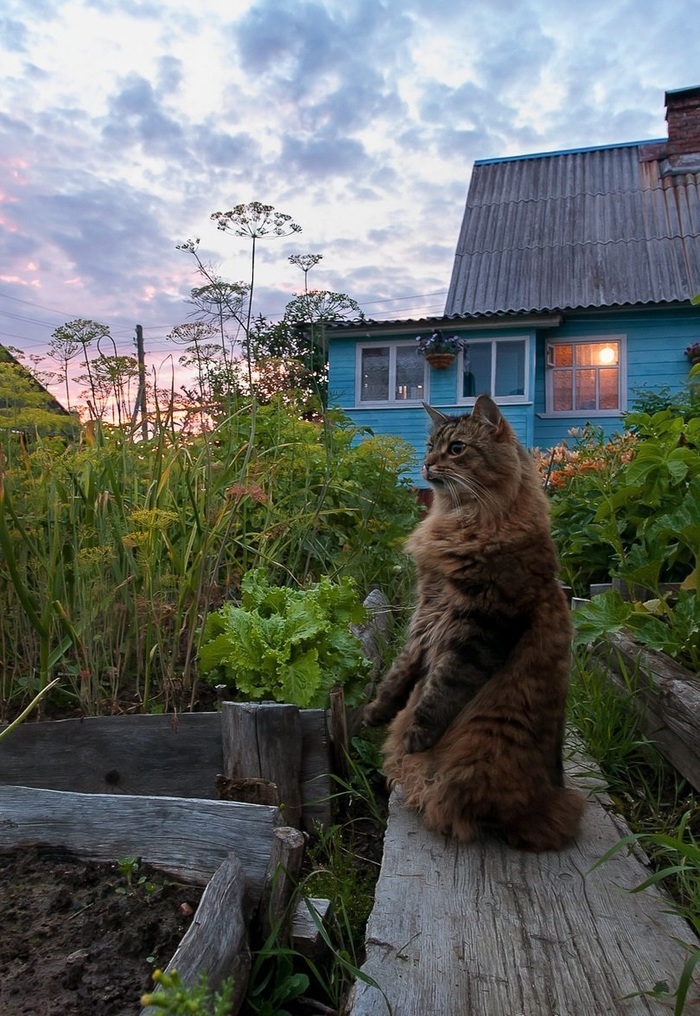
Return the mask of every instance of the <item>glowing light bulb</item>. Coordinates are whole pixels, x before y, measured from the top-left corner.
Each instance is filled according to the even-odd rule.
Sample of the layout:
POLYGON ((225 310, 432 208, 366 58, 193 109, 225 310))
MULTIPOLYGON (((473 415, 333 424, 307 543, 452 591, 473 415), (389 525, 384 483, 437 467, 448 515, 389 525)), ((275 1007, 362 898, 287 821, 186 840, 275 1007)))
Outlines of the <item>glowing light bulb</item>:
POLYGON ((599 352, 599 362, 606 365, 611 364, 616 361, 616 352, 614 348, 609 345, 605 345, 599 352))

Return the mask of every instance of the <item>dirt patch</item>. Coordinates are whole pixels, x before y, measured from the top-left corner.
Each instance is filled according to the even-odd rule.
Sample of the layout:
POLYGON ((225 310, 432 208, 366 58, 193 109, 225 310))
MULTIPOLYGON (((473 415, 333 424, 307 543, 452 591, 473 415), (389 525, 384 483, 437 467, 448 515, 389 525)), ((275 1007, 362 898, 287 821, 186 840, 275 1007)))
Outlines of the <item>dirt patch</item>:
POLYGON ((152 986, 151 973, 156 967, 166 967, 188 927, 203 891, 201 887, 179 884, 146 865, 101 864, 85 861, 57 847, 36 846, 0 854, 0 1012, 5 1016, 135 1016, 141 1011, 140 995, 152 986))

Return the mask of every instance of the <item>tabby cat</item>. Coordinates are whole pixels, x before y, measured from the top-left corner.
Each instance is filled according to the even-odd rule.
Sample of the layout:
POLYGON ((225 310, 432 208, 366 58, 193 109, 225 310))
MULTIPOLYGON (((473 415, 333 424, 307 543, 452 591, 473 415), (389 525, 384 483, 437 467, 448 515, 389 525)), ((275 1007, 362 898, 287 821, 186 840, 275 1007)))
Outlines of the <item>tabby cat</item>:
POLYGON ((401 783, 405 804, 419 810, 427 827, 470 841, 482 825, 499 828, 511 845, 535 851, 562 848, 576 833, 583 809, 583 797, 563 785, 562 747, 566 690, 570 659, 571 625, 567 600, 557 578, 557 559, 549 525, 547 501, 535 465, 494 402, 484 394, 476 400, 472 414, 451 418, 425 405, 434 423, 422 472, 434 490, 433 507, 408 540, 407 547, 417 564, 418 600, 405 645, 363 716, 370 725, 392 722, 384 748, 385 770, 391 783, 401 783))

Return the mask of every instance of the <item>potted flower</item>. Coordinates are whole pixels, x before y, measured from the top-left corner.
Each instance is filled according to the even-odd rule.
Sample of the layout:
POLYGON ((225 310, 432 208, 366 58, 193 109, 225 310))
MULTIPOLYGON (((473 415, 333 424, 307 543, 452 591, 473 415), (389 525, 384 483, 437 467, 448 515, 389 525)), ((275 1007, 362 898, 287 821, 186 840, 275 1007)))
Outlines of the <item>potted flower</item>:
POLYGON ((454 361, 457 354, 464 346, 463 340, 456 335, 444 335, 441 329, 436 329, 430 335, 418 336, 416 340, 418 344, 418 350, 433 367, 440 369, 448 368, 454 361))
POLYGON ((684 352, 691 364, 692 367, 700 362, 700 342, 694 342, 686 348, 684 352))

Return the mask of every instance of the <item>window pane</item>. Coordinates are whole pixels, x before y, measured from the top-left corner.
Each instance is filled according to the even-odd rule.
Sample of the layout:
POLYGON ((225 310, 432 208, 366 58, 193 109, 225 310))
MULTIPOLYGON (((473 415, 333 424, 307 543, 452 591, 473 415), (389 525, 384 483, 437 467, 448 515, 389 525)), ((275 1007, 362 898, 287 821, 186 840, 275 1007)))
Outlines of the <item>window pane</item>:
POLYGON ((557 343, 551 346, 552 354, 552 361, 554 366, 559 367, 569 367, 573 365, 573 347, 571 344, 557 343))
POLYGON ((492 345, 488 343, 471 343, 464 349, 463 397, 474 397, 484 393, 491 394, 491 357, 492 345))
POLYGON ((619 406, 618 379, 618 370, 615 366, 610 368, 601 368, 599 372, 599 408, 602 410, 617 410, 619 406))
POLYGON ((502 342, 496 343, 496 367, 495 396, 524 395, 525 342, 517 342, 502 342))
POLYGON ((576 390, 575 401, 575 408, 579 410, 594 410, 597 408, 596 401, 596 373, 595 369, 578 369, 575 373, 575 386, 576 390))
POLYGON ((363 349, 362 354, 361 401, 387 400, 389 391, 389 347, 373 349, 363 349))
POLYGON ((399 346, 396 350, 396 373, 395 400, 420 400, 424 398, 424 387, 425 359, 419 355, 416 347, 403 347, 399 346))
POLYGON ((573 370, 555 370, 553 373, 553 406, 552 408, 554 412, 563 412, 573 410, 573 370))
POLYGON ((589 366, 598 362, 596 355, 598 348, 598 344, 592 343, 577 343, 575 346, 575 360, 576 366, 589 366))

